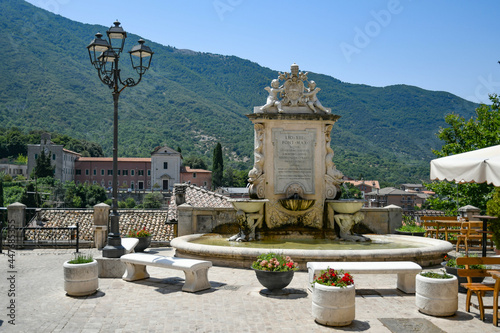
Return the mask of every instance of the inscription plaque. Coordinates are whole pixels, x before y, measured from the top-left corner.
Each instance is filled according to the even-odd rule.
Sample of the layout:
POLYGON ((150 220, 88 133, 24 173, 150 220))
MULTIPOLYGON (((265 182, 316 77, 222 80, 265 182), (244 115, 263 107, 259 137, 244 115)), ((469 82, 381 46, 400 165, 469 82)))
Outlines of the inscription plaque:
POLYGON ((299 184, 302 188, 305 194, 314 194, 315 190, 314 185, 314 150, 315 146, 316 130, 312 129, 308 129, 301 131, 292 131, 275 128, 272 130, 274 151, 274 190, 275 194, 280 194, 285 193, 289 185, 294 184, 299 184))

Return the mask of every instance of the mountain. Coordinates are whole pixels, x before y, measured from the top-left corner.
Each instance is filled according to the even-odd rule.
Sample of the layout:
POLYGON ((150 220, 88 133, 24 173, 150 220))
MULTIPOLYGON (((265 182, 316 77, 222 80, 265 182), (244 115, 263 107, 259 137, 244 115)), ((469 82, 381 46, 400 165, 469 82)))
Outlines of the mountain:
MULTIPOLYGON (((120 96, 119 113, 119 156, 149 156, 154 147, 165 144, 175 149, 180 147, 184 156, 201 155, 209 162, 216 142, 220 142, 224 150, 225 165, 238 169, 250 169, 253 162, 253 127, 245 115, 253 112, 253 106, 264 105, 268 93, 264 89, 279 73, 242 58, 178 49, 149 41, 146 36, 142 36, 155 53, 151 67, 138 86, 124 89, 120 96)), ((0 81, 0 121, 3 128, 15 126, 24 131, 44 129, 99 143, 103 146, 106 155, 111 155, 113 107, 111 90, 99 81, 96 71, 90 64, 86 47, 97 32, 105 33, 108 27, 78 23, 43 10, 21 0, 0 0, 0 35, 4 43, 0 72, 4 79, 0 81)), ((446 92, 427 91, 414 86, 398 85, 380 88, 342 82, 332 77, 310 72, 308 76, 322 89, 318 96, 322 104, 342 117, 335 125, 332 134, 332 147, 335 152, 334 162, 343 173, 353 178, 378 179, 384 184, 395 184, 428 179, 431 148, 439 148, 441 144, 435 135, 441 126, 445 126, 444 116, 452 111, 468 118, 472 116, 477 105, 446 92)), ((140 37, 129 32, 125 48, 129 50, 140 37)), ((130 73, 128 59, 123 57, 120 63, 123 74, 130 73)), ((290 64, 284 64, 280 71, 289 71, 290 64)))

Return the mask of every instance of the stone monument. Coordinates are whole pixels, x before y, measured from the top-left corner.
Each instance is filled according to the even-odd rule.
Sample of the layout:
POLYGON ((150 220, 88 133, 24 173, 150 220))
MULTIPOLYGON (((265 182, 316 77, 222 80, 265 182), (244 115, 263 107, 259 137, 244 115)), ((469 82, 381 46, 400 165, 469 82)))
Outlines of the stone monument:
POLYGON ((321 229, 325 224, 325 204, 328 199, 339 199, 342 173, 336 169, 332 159, 334 153, 330 145, 332 127, 341 116, 332 114, 330 109, 323 107, 317 96, 320 90, 313 81, 308 81, 307 73, 300 72, 298 64, 293 64, 289 73, 279 73, 278 78, 271 81, 271 87, 264 88, 270 93, 265 105, 255 107, 253 114, 247 115, 254 125, 254 167, 249 173, 249 193, 251 199, 267 199, 264 210, 265 224, 270 229, 288 225, 296 225, 321 229))

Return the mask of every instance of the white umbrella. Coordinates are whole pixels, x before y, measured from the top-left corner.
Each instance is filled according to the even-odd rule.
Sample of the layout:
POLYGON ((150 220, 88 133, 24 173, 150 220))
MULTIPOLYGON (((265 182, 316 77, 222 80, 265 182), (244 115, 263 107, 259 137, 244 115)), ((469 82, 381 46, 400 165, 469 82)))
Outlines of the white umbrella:
POLYGON ((495 186, 500 186, 500 145, 498 145, 464 153, 448 156, 432 160, 430 166, 430 176, 431 180, 443 180, 454 181, 458 183, 481 183, 486 182, 495 186))

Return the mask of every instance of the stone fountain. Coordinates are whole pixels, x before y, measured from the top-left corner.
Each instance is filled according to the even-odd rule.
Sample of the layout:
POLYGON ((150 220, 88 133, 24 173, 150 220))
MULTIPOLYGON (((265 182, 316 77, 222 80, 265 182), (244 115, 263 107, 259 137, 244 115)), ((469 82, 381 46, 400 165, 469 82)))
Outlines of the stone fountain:
POLYGON ((300 72, 298 65, 293 64, 289 72, 281 73, 265 89, 270 92, 265 105, 255 107, 252 114, 247 115, 254 127, 254 165, 249 174, 249 199, 238 199, 230 200, 237 212, 235 217, 241 231, 227 239, 227 235, 217 234, 185 234, 172 240, 170 245, 176 248, 176 256, 198 259, 210 260, 216 265, 236 267, 249 267, 258 255, 270 251, 287 252, 304 270, 308 261, 366 261, 411 260, 423 265, 437 264, 452 247, 450 243, 428 238, 407 236, 370 234, 370 240, 363 236, 353 234, 352 227, 366 218, 361 210, 364 201, 339 200, 343 176, 333 162, 334 151, 331 147, 331 133, 334 125, 340 116, 332 114, 330 109, 323 107, 317 96, 320 90, 313 81, 308 80, 307 73, 300 72), (319 249, 321 241, 332 248, 319 249), (296 238, 303 242, 298 245, 296 238))

